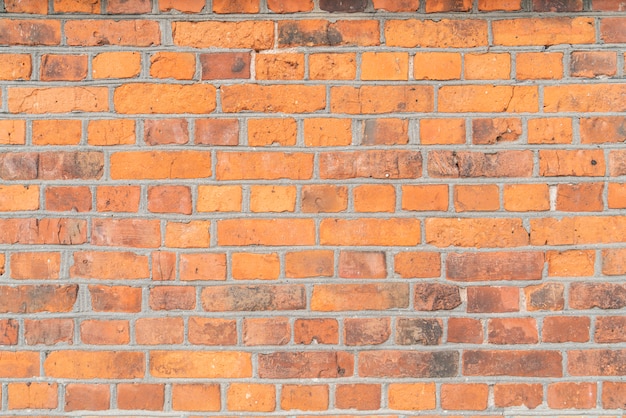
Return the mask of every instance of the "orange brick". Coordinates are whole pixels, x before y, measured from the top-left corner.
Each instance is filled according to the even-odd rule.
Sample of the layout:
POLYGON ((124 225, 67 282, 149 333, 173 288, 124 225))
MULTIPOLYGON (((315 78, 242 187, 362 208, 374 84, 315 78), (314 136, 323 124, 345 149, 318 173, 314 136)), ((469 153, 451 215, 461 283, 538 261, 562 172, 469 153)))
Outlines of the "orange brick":
POLYGON ((607 249, 602 251, 602 274, 607 275, 621 275, 626 273, 626 264, 624 256, 626 256, 626 249, 607 249))
POLYGON ((408 80, 408 53, 398 52, 365 52, 362 54, 361 73, 361 80, 408 80))
POLYGON ((296 144, 297 134, 297 127, 295 119, 289 118, 274 118, 270 119, 248 119, 248 146, 265 146, 278 145, 287 146, 296 144))
POLYGON ((620 183, 608 183, 608 207, 612 209, 617 209, 626 208, 626 184, 620 183))
POLYGON ((461 75, 461 56, 459 53, 447 52, 416 52, 414 60, 414 78, 417 80, 449 80, 460 79, 461 75))
POLYGON ((609 409, 623 409, 626 404, 626 384, 623 382, 613 382, 605 381, 602 385, 602 407, 609 409))
POLYGON ((101 7, 100 0, 91 0, 87 1, 79 0, 54 0, 54 11, 57 13, 61 12, 66 13, 100 13, 101 7))
POLYGON ((487 384, 443 384, 441 388, 441 398, 442 408, 449 410, 484 410, 487 409, 489 389, 487 384))
POLYGON ((213 12, 222 14, 235 13, 259 13, 259 0, 214 0, 213 5, 213 12))
POLYGON ((284 178, 299 180, 310 179, 313 174, 313 154, 306 153, 264 152, 223 152, 217 151, 217 162, 216 175, 218 180, 251 180, 255 179, 272 180, 284 178))
POLYGON ((370 245, 379 246, 395 246, 416 245, 420 243, 420 222, 413 219, 399 218, 379 219, 375 218, 349 219, 331 219, 323 219, 320 225, 320 245, 358 246, 366 246, 370 245))
POLYGON ((122 79, 135 77, 139 75, 141 68, 141 54, 137 52, 104 52, 94 56, 92 63, 92 75, 94 79, 104 79, 115 78, 122 79))
POLYGON ((619 143, 624 141, 624 129, 626 129, 626 118, 618 116, 608 116, 604 117, 584 118, 580 120, 580 130, 581 142, 586 144, 595 143, 619 143))
POLYGON ((0 212, 19 211, 30 211, 39 209, 39 186, 5 185, 0 185, 0 212))
POLYGON ((237 344, 237 327, 236 320, 226 319, 192 317, 189 319, 188 332, 188 339, 191 344, 215 346, 231 346, 237 344))
POLYGON ((316 311, 350 311, 373 310, 383 310, 397 308, 404 308, 408 307, 409 299, 409 291, 408 284, 400 283, 381 283, 377 284, 341 284, 315 285, 311 301, 311 310, 316 311))
POLYGON ((540 119, 530 119, 528 122, 528 143, 533 144, 568 144, 572 143, 573 134, 572 125, 572 120, 569 118, 542 118, 540 119))
POLYGON ((55 383, 44 383, 30 382, 28 383, 10 383, 8 386, 8 407, 10 410, 23 409, 56 409, 58 402, 58 385, 55 383))
POLYGON ((32 60, 30 55, 26 54, 0 54, 0 80, 26 80, 30 79, 32 71, 32 60))
POLYGON ((322 250, 308 250, 310 251, 290 252, 285 253, 285 273, 286 277, 293 278, 324 277, 329 277, 333 275, 334 267, 334 257, 332 251, 322 250))
POLYGON ((10 13, 20 13, 43 14, 48 14, 48 5, 39 1, 35 0, 6 0, 5 5, 6 11, 10 13))
POLYGON ((454 188, 454 204, 456 212, 475 211, 496 211, 500 208, 499 197, 499 189, 497 185, 456 185, 454 188))
POLYGON ((0 376, 11 378, 31 378, 39 375, 39 356, 37 352, 33 351, 2 351, 2 356, 0 356, 0 376))
POLYGON ((44 362, 44 370, 47 376, 54 378, 83 379, 127 379, 142 378, 145 374, 145 354, 131 351, 90 351, 68 350, 58 350, 50 353, 44 362))
POLYGON ((422 177, 422 155, 419 151, 409 150, 368 150, 366 151, 322 152, 319 156, 320 178, 325 179, 377 178, 375 179, 409 179, 422 177))
POLYGON ((595 27, 593 19, 581 17, 576 18, 558 17, 551 18, 522 18, 493 21, 493 37, 495 45, 514 46, 538 45, 545 46, 561 44, 581 44, 594 43, 595 39, 595 27))
POLYGON ((361 114, 378 114, 398 112, 429 112, 433 110, 433 90, 431 86, 418 85, 414 86, 394 85, 385 86, 381 85, 365 85, 360 87, 346 86, 331 86, 331 112, 336 113, 361 114))
POLYGON ((342 409, 371 410, 377 410, 380 408, 381 398, 381 385, 377 384, 342 384, 336 386, 335 399, 335 404, 337 408, 342 409))
POLYGON ((57 113, 84 112, 101 112, 109 110, 108 101, 108 88, 104 87, 48 87, 44 88, 28 87, 11 87, 8 89, 9 107, 9 112, 14 113, 30 113, 34 114, 57 113))
POLYGON ((203 10, 206 5, 206 0, 159 0, 159 10, 167 12, 173 10, 177 10, 184 13, 197 13, 203 10))
POLYGON ((211 173, 211 151, 128 151, 113 153, 110 158, 110 174, 112 179, 181 179, 209 177, 211 173))
POLYGON ((241 186, 217 186, 201 185, 198 188, 197 211, 202 212, 237 212, 241 210, 242 200, 242 191, 241 186))
POLYGON ((289 343, 291 336, 291 329, 288 318, 284 317, 279 317, 275 318, 245 318, 243 325, 243 343, 247 346, 272 345, 283 345, 289 343))
MULTIPOLYGON (((278 47, 314 46, 374 46, 380 44, 379 29, 379 22, 373 19, 367 20, 339 20, 335 22, 321 20, 286 20, 278 22, 278 47)), ((348 7, 352 4, 345 3, 348 7)))
POLYGON ((497 407, 507 407, 524 406, 530 409, 534 409, 543 403, 543 387, 539 384, 507 383, 497 383, 494 387, 494 402, 497 407))
POLYGON ((68 55, 46 54, 41 57, 41 72, 40 77, 42 81, 77 81, 84 80, 87 75, 88 57, 85 55, 68 55))
POLYGON ((622 112, 626 110, 626 105, 619 100, 626 92, 626 86, 622 85, 604 84, 576 85, 568 85, 563 84, 556 86, 547 86, 544 90, 544 112, 622 112))
POLYGON ((314 318, 316 319, 297 319, 294 323, 294 342, 297 344, 337 344, 339 341, 338 323, 336 319, 314 318))
POLYGON ((425 145, 440 144, 462 144, 466 143, 466 136, 465 119, 420 119, 420 143, 425 145))
POLYGON ((10 258, 11 276, 14 279, 60 279, 60 274, 61 254, 57 252, 29 252, 27 253, 13 253, 10 258))
POLYGON ((456 113, 465 112, 488 112, 492 113, 501 112, 538 112, 538 89, 533 86, 499 86, 477 85, 464 85, 462 86, 444 86, 439 89, 439 111, 456 113))
POLYGON ((150 59, 150 77, 165 79, 166 78, 171 78, 179 80, 192 80, 195 74, 196 64, 195 55, 191 53, 169 52, 156 52, 150 59))
POLYGON ((570 244, 623 242, 624 238, 621 234, 623 233, 625 228, 624 224, 625 218, 621 216, 616 216, 611 218, 588 216, 580 217, 565 217, 561 219, 547 218, 537 218, 531 220, 531 245, 563 245, 570 244))
POLYGON ((32 140, 34 145, 78 145, 81 139, 82 125, 80 120, 34 120, 32 123, 32 140))
POLYGON ((547 251, 548 271, 548 276, 565 277, 570 277, 593 276, 594 272, 595 252, 587 250, 571 250, 567 251, 547 251))
POLYGON ((396 201, 395 188, 391 185, 362 185, 354 188, 353 192, 354 208, 356 212, 395 212, 396 201))
POLYGON ((67 21, 64 27, 67 44, 71 46, 86 46, 111 45, 145 47, 153 45, 159 45, 161 36, 160 30, 158 22, 149 20, 97 20, 80 19, 67 21))
POLYGON ((193 310, 196 304, 195 289, 190 286, 158 286, 150 289, 149 302, 150 308, 153 310, 193 310))
POLYGON ((76 302, 78 289, 76 285, 42 285, 2 286, 0 288, 0 294, 3 299, 0 304, 0 311, 6 313, 25 313, 48 312, 68 312, 72 310, 76 302))
POLYGON ((25 144, 25 136, 26 126, 25 121, 13 120, 2 120, 0 123, 0 144, 7 145, 21 145, 25 144))
POLYGON ((402 185, 402 210, 417 211, 444 211, 448 210, 449 203, 448 200, 448 185, 402 185))
MULTIPOLYGON (((150 371, 153 376, 160 378, 243 378, 252 376, 252 367, 251 354, 242 352, 230 351, 178 351, 168 350, 166 351, 152 351, 150 358, 150 371)), ((255 401, 254 397, 251 402, 255 401)))
POLYGON ((504 209, 508 211, 518 212, 539 211, 546 211, 550 209, 549 185, 545 184, 512 184, 505 185, 503 191, 504 209))
POLYGON ((250 210, 253 212, 292 212, 295 210, 296 196, 296 188, 293 186, 265 186, 259 185, 250 187, 250 210))
POLYGON ((167 114, 186 113, 202 114, 211 113, 216 107, 216 90, 213 86, 203 84, 185 85, 142 83, 134 83, 130 84, 124 84, 114 90, 114 103, 115 109, 118 113, 131 114, 147 113, 152 114, 163 113, 167 114), (136 97, 143 97, 141 101, 137 102, 136 97))
POLYGON ((85 344, 102 345, 117 345, 128 344, 130 341, 130 323, 126 320, 83 320, 80 325, 81 342, 85 344))
POLYGON ((231 383, 227 390, 227 395, 226 406, 229 411, 267 412, 271 412, 275 410, 276 406, 276 390, 274 385, 268 384, 231 383))
POLYGON ((404 278, 420 278, 439 277, 441 274, 441 262, 439 254, 434 252, 402 252, 395 255, 394 260, 394 264, 395 272, 404 278))
POLYGON ((89 121, 87 135, 89 145, 99 146, 120 145, 130 145, 134 144, 136 140, 135 131, 135 121, 127 119, 115 119, 113 120, 95 120, 89 121))
POLYGON ((465 54, 465 60, 464 75, 467 80, 482 80, 509 79, 511 76, 511 61, 510 54, 506 53, 476 53, 474 54, 465 54))
POLYGON ((185 253, 180 255, 180 279, 184 281, 195 280, 226 280, 226 258, 225 254, 213 254, 209 253, 205 254, 189 254, 185 253))
POLYGON ((257 54, 255 62, 255 72, 257 80, 301 80, 304 78, 305 68, 304 54, 296 53, 271 53, 267 54, 257 54))
POLYGON ((172 213, 191 214, 192 209, 191 192, 188 186, 164 186, 152 186, 148 188, 148 211, 155 213, 172 213))
POLYGON ((529 236, 522 224, 521 219, 501 218, 496 219, 482 218, 465 219, 461 218, 430 218, 425 220, 426 238, 426 243, 440 247, 446 247, 452 245, 464 247, 511 247, 528 245, 529 236))
POLYGON ((495 144, 502 142, 512 142, 518 140, 522 134, 522 124, 520 118, 481 118, 472 120, 472 144, 488 145, 495 144))
POLYGON ((262 254, 248 253, 232 253, 232 275, 235 280, 273 280, 278 279, 280 272, 280 263, 277 253, 262 254))
POLYGON ((139 207, 141 190, 139 186, 98 186, 96 193, 97 210, 100 212, 137 212, 139 207))
POLYGON ((487 22, 483 20, 464 19, 456 20, 443 19, 438 21, 409 19, 410 20, 386 20, 384 31, 387 46, 414 48, 418 47, 437 48, 469 48, 488 45, 487 22))
POLYGON ((312 80, 354 80, 356 77, 356 53, 316 53, 309 55, 309 78, 312 80))
POLYGON ((281 399, 280 401, 281 409, 286 410, 323 411, 329 408, 329 391, 327 385, 283 385, 281 393, 281 399))
POLYGON ((600 150, 539 150, 539 174, 542 176, 577 176, 581 177, 590 176, 605 176, 605 166, 604 153, 600 150))
POLYGON ((394 410, 431 410, 436 408, 436 388, 434 383, 391 383, 388 387, 388 391, 389 407, 394 410))
POLYGON ((214 47, 230 49, 242 49, 267 50, 272 48, 274 41, 274 26, 273 22, 267 21, 240 21, 234 22, 212 21, 190 22, 179 21, 172 23, 172 32, 174 45, 187 47, 200 48, 207 48, 214 47))
POLYGON ((352 144, 352 121, 349 119, 325 118, 308 118, 304 120, 304 137, 305 145, 311 147, 338 146, 344 146, 352 144))
POLYGON ((313 10, 314 5, 312 0, 268 0, 268 6, 271 11, 278 13, 286 13, 305 12, 313 10))
POLYGON ((517 11, 522 9, 522 0, 478 0, 478 7, 480 11, 496 11, 500 10, 507 11, 517 11))
POLYGON ((307 213, 326 213, 341 212, 347 210, 348 198, 348 192, 346 186, 318 185, 307 185, 302 187, 302 212, 307 213))
POLYGON ((150 0, 109 0, 107 4, 107 12, 111 14, 138 14, 147 13, 151 12, 152 4, 150 0))
POLYGON ((70 411, 88 410, 93 411, 108 410, 110 405, 110 397, 109 386, 105 384, 89 384, 71 383, 66 385, 65 390, 65 411, 72 412, 70 411))
POLYGON ((172 409, 176 411, 219 411, 221 407, 220 398, 220 386, 217 384, 181 384, 172 384, 172 409))
POLYGON ((547 399, 548 407, 556 409, 588 409, 595 408, 597 396, 597 388, 596 383, 589 383, 557 382, 548 385, 547 399))
POLYGON ((199 221, 176 222, 168 221, 166 225, 165 236, 165 244, 167 247, 178 248, 208 248, 210 245, 210 233, 211 225, 210 221, 205 221, 197 220, 199 221))
POLYGON ((518 80, 537 79, 561 79, 563 76, 563 53, 529 52, 527 53, 520 53, 516 55, 516 77, 518 80))
POLYGON ((141 298, 141 288, 136 288, 125 286, 89 286, 92 308, 96 312, 140 312, 142 303, 141 298))
POLYGON ((425 0, 425 9, 427 13, 444 12, 458 12, 467 11, 471 10, 472 4, 472 0, 449 1, 451 0, 425 0))

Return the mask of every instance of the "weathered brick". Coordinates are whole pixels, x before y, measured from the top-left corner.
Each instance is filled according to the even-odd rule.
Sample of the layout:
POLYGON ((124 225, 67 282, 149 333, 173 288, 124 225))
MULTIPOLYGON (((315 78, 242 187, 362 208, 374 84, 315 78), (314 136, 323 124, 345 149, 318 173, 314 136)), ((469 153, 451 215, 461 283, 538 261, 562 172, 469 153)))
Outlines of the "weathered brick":
POLYGON ((384 344, 391 336, 390 318, 346 318, 344 321, 344 343, 349 346, 374 345, 384 344))
POLYGON ((495 45, 514 46, 537 45, 545 46, 563 44, 586 44, 595 42, 595 29, 594 20, 590 18, 580 17, 573 18, 561 17, 552 17, 548 18, 527 18, 498 20, 493 22, 493 37, 495 45))
POLYGON ((384 29, 386 44, 390 46, 413 48, 417 47, 434 48, 469 48, 488 45, 487 22, 483 20, 466 19, 454 20, 443 19, 438 21, 408 19, 410 20, 387 20, 384 29))
POLYGON ((10 87, 8 90, 9 112, 14 113, 46 114, 51 113, 90 112, 104 112, 109 110, 108 99, 108 88, 104 87, 10 87))
POLYGON ((523 226, 521 219, 505 218, 492 219, 488 218, 430 218, 425 220, 426 243, 441 247, 455 246, 466 247, 512 247, 528 245, 529 239, 529 234, 523 226))
POLYGON ((415 285, 414 292, 414 306, 416 310, 421 311, 451 310, 456 308, 461 305, 462 302, 459 288, 452 285, 433 283, 419 283, 415 285))
POLYGON ((543 403, 543 387, 539 384, 511 383, 497 383, 494 387, 494 402, 497 407, 507 407, 524 406, 530 409, 534 409, 543 403))
POLYGON ((459 355, 457 351, 442 351, 444 350, 432 351, 377 350, 375 351, 364 351, 360 353, 359 360, 359 377, 412 378, 439 378, 452 377, 457 375, 459 370, 459 355))
POLYGON ((542 338, 543 342, 556 343, 574 342, 581 343, 589 342, 590 326, 590 318, 586 317, 556 316, 552 316, 544 318, 542 332, 542 338))
POLYGON ((360 87, 346 86, 332 86, 330 91, 331 99, 330 105, 332 113, 363 114, 374 114, 416 112, 432 112, 434 105, 434 93, 431 86, 415 85, 408 86, 398 85, 365 85, 360 87))
POLYGON ((493 318, 488 320, 488 342, 492 344, 500 344, 504 345, 511 344, 538 344, 538 328, 535 318, 493 318))
POLYGON ((375 46, 380 44, 379 33, 379 21, 373 20, 339 20, 335 22, 331 22, 327 20, 284 20, 278 22, 278 47, 310 46, 375 46))
POLYGON ((278 351, 268 354, 259 354, 259 377, 265 379, 312 378, 334 378, 349 377, 353 375, 354 359, 352 353, 337 351, 338 352, 320 351, 292 352, 278 351))
POLYGON ((217 352, 205 351, 169 351, 151 351, 149 369, 152 376, 161 378, 238 378, 251 377, 252 371, 251 355, 248 353, 233 351, 221 351, 217 352))
POLYGON ((437 345, 441 344, 443 329, 442 321, 437 319, 409 318, 397 318, 396 323, 396 328, 395 343, 402 345, 437 345))
POLYGON ((513 376, 536 377, 563 377, 562 362, 562 354, 556 351, 536 350, 479 350, 466 350, 463 354, 463 374, 466 376, 513 376))
POLYGON ((57 20, 34 20, 0 19, 0 44, 5 45, 48 46, 59 45, 61 40, 61 23, 57 20))
POLYGON ((72 311, 76 302, 78 294, 78 285, 23 285, 19 286, 1 286, 0 289, 0 312, 5 313, 27 313, 50 312, 68 312, 72 311))
POLYGON ((375 150, 376 151, 323 152, 320 156, 320 178, 325 179, 374 178, 387 179, 419 178, 422 174, 422 156, 420 152, 413 151, 375 150))
POLYGON ((118 312, 135 313, 141 311, 142 304, 141 293, 141 288, 136 287, 118 286, 89 286, 89 290, 91 298, 92 309, 96 312, 118 312))
POLYGON ((461 178, 466 177, 531 177, 533 168, 533 154, 529 151, 501 151, 486 153, 467 151, 429 151, 428 156, 427 170, 430 176, 435 177, 461 178))
POLYGON ((96 46, 111 45, 145 47, 160 44, 161 33, 158 22, 149 20, 97 20, 80 19, 67 21, 64 27, 67 44, 71 46, 96 46))
POLYGON ((231 311, 263 311, 286 310, 298 310, 305 309, 306 305, 305 288, 301 285, 232 285, 230 286, 210 286, 203 289, 201 294, 201 298, 203 309, 210 312, 231 311))
POLYGON ((477 253, 449 253, 446 259, 446 271, 447 279, 458 281, 527 280, 541 280, 542 274, 544 263, 544 255, 540 252, 501 252, 477 253))
POLYGON ((88 379, 127 379, 142 378, 145 374, 145 355, 139 352, 127 351, 90 351, 68 350, 52 351, 46 358, 43 365, 45 374, 50 377, 87 380, 88 379))

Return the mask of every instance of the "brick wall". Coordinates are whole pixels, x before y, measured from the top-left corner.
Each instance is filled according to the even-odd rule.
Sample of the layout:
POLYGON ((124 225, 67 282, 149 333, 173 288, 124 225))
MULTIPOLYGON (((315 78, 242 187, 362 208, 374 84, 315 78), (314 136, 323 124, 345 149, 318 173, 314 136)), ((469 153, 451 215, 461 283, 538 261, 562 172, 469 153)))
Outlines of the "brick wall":
POLYGON ((626 165, 625 2, 614 0, 153 0, 0 0, 0 393, 0 415, 259 416, 538 416, 616 416, 626 407, 626 165))

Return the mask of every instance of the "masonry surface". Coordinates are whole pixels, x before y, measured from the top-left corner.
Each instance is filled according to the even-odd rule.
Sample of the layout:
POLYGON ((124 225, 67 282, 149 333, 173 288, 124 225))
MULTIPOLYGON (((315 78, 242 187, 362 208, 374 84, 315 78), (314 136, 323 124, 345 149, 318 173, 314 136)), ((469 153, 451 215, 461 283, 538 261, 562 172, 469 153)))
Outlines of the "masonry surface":
POLYGON ((423 416, 619 416, 626 406, 626 86, 625 82, 626 2, 614 0, 103 0, 0 0, 0 416, 282 416, 400 417, 423 416))

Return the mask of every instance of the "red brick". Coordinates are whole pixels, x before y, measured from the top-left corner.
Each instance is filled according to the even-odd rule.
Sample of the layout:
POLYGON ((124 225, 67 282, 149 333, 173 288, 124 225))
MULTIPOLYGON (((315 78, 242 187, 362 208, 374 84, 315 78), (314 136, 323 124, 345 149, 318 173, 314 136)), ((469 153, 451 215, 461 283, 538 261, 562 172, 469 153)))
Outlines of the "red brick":
MULTIPOLYGON (((575 376, 622 376, 626 374, 626 364, 624 361, 626 358, 626 350, 614 349, 589 349, 585 350, 572 350, 568 351, 568 356, 567 369, 570 375, 575 376)), ((573 404, 575 400, 570 400, 573 404)), ((580 392, 581 394, 586 392, 580 392)))
POLYGON ((295 352, 278 351, 268 354, 259 354, 258 361, 259 359, 258 373, 260 378, 264 379, 315 378, 331 378, 350 377, 353 373, 354 361, 353 354, 346 352, 313 351, 295 352))
POLYGON ((210 312, 241 311, 267 311, 300 310, 305 309, 306 305, 306 299, 305 290, 302 285, 231 285, 229 286, 212 286, 206 287, 202 290, 201 297, 203 309, 210 312))
POLYGON ((571 56, 570 71, 572 76, 577 77, 583 77, 592 78, 602 76, 606 76, 610 77, 615 76, 617 69, 617 55, 615 52, 603 51, 574 51, 571 56))
POLYGON ((303 153, 261 152, 217 152, 217 162, 216 175, 218 180, 250 180, 255 179, 272 180, 284 178, 297 180, 310 179, 313 174, 313 154, 303 153))
POLYGON ((589 341, 590 321, 589 317, 573 317, 565 316, 561 317, 556 316, 552 317, 546 317, 543 322, 542 337, 543 342, 556 343, 574 342, 583 343, 589 341))
POLYGON ((236 320, 232 319, 207 318, 197 317, 190 317, 188 324, 188 339, 191 344, 197 345, 220 346, 231 346, 237 344, 237 327, 236 320))
POLYGON ((626 382, 602 382, 602 404, 603 408, 610 409, 622 409, 626 408, 626 382))
POLYGON ((111 14, 138 14, 147 13, 151 12, 152 6, 151 2, 148 0, 109 0, 107 4, 107 12, 111 14))
POLYGON ((542 277, 542 272, 544 264, 544 255, 540 252, 501 252, 479 253, 449 253, 446 260, 446 271, 448 280, 463 281, 522 280, 540 280, 542 277))
POLYGON ((159 246, 161 241, 160 234, 160 224, 158 220, 130 219, 94 219, 92 227, 92 244, 102 246, 119 246, 134 247, 153 248, 159 246))
POLYGON ((448 337, 447 341, 450 343, 459 343, 482 344, 484 339, 482 322, 480 320, 471 318, 448 318, 448 337))
POLYGON ((59 45, 61 40, 61 25, 59 20, 34 20, 0 19, 0 44, 9 45, 46 46, 59 45))
POLYGON ((61 267, 61 254, 56 252, 31 252, 27 253, 16 253, 10 255, 11 278, 15 279, 59 279, 61 267))
POLYGON ((441 387, 441 403, 443 409, 450 410, 483 410, 487 409, 489 392, 489 388, 487 384, 473 383, 475 384, 443 384, 441 387))
POLYGON ((110 397, 109 386, 105 384, 91 384, 71 383, 66 385, 65 390, 65 405, 64 410, 68 412, 85 410, 94 411, 101 411, 108 410, 110 405, 110 397))
POLYGON ((491 318, 488 322, 488 342, 492 344, 538 344, 538 328, 535 318, 491 318))
POLYGON ((451 310, 456 308, 462 304, 459 287, 446 284, 432 283, 419 283, 415 285, 414 301, 415 309, 419 311, 451 310))
MULTIPOLYGON (((25 320, 24 325, 24 334, 25 340, 28 345, 36 345, 40 344, 47 345, 52 345, 60 343, 72 344, 74 332, 74 323, 72 319, 43 319, 41 320, 25 320)), ((11 335, 5 331, 4 335, 11 335)))
POLYGON ((419 178, 422 174, 422 158, 421 153, 413 151, 376 150, 374 151, 336 152, 323 152, 320 156, 320 178, 325 179, 345 179, 362 177, 384 179, 398 179, 419 178))
POLYGON ((101 345, 117 345, 128 344, 130 341, 130 323, 126 320, 83 320, 80 325, 80 334, 82 343, 86 344, 101 345))
POLYGON ((381 384, 340 384, 336 386, 335 393, 335 406, 339 409, 374 410, 379 410, 381 403, 381 384))
POLYGON ((344 321, 344 343, 349 346, 375 345, 384 344, 391 336, 390 318, 346 318, 344 321))
POLYGON ((541 384, 509 383, 497 383, 494 387, 494 402, 496 407, 509 407, 524 406, 530 409, 534 409, 543 403, 543 389, 541 384))
MULTIPOLYGON (((19 325, 17 321, 12 319, 5 319, 0 321, 0 344, 8 346, 13 345, 17 345, 18 341, 18 337, 19 325)), ((27 344, 32 344, 33 338, 29 336, 30 337, 25 337, 27 344)), ((34 321, 25 321, 28 323, 32 323, 34 321)), ((25 328, 27 325, 25 322, 25 328)))
POLYGON ((600 31, 600 38, 606 43, 622 43, 626 42, 626 31, 624 28, 624 17, 606 17, 601 20, 600 31))
POLYGON ((245 318, 243 322, 243 343, 247 346, 272 345, 283 345, 289 343, 291 335, 291 329, 288 318, 284 317, 272 318, 245 318))
POLYGON ((496 11, 500 10, 507 11, 517 11, 522 9, 522 0, 478 0, 478 7, 480 11, 496 11))
POLYGON ((46 188, 45 194, 46 204, 46 209, 49 211, 63 211, 86 212, 90 211, 92 207, 92 197, 91 190, 85 186, 71 186, 65 187, 61 186, 57 187, 52 186, 46 188))
POLYGON ((159 119, 155 120, 144 120, 144 140, 147 145, 156 145, 177 144, 181 145, 189 142, 189 134, 187 121, 184 119, 159 119))
POLYGON ((297 344, 338 344, 339 340, 339 327, 336 319, 316 318, 304 318, 300 319, 296 319, 294 323, 294 342, 297 344))
POLYGON ((141 311, 142 302, 141 301, 141 288, 136 288, 124 286, 89 286, 92 307, 95 312, 137 312, 141 311))
POLYGON ((158 286, 150 289, 149 300, 149 305, 152 310, 193 310, 195 307, 195 288, 188 286, 158 286))
POLYGON ((459 354, 455 351, 427 351, 405 350, 371 350, 361 352, 359 356, 359 376, 364 377, 380 377, 403 378, 407 377, 416 378, 440 378, 457 376, 459 367, 459 354))
POLYGON ((127 383, 127 384, 117 384, 117 404, 119 409, 126 410, 146 410, 161 411, 164 405, 164 384, 158 384, 127 383))
POLYGON ((409 290, 408 285, 401 283, 391 283, 387 284, 341 284, 337 285, 327 284, 314 285, 313 294, 311 300, 311 310, 316 311, 348 311, 371 310, 383 310, 408 307, 409 301, 409 290))
POLYGON ((617 343, 626 341, 626 318, 618 316, 604 316, 596 318, 596 325, 594 338, 595 342, 602 343, 617 343))
POLYGON ((596 407, 597 387, 595 383, 583 383, 557 382, 548 385, 547 399, 548 407, 556 409, 590 409, 596 407))
POLYGON ((487 153, 464 151, 430 151, 428 154, 428 162, 427 167, 430 177, 458 178, 475 177, 531 177, 533 169, 533 157, 531 151, 500 151, 491 153, 487 153))
POLYGON ((281 408, 284 410, 290 410, 295 409, 309 411, 323 411, 328 409, 329 401, 329 391, 327 385, 283 385, 281 393, 281 408))
POLYGON ((192 209, 191 194, 189 187, 185 186, 171 186, 152 186, 148 188, 148 211, 156 213, 172 213, 191 214, 192 209))
POLYGON ((0 242, 6 244, 32 244, 40 245, 45 244, 68 245, 72 244, 74 245, 86 242, 86 221, 77 219, 50 218, 36 219, 0 219, 0 242))
POLYGON ((83 80, 87 77, 88 63, 88 57, 85 55, 66 55, 46 54, 41 57, 41 70, 40 79, 43 81, 79 81, 83 80))
POLYGON ((346 211, 348 203, 348 196, 347 187, 343 186, 325 185, 306 185, 302 187, 302 195, 301 210, 305 213, 332 213, 346 211))
POLYGON ((286 20, 278 22, 278 47, 284 47, 311 46, 375 46, 380 44, 379 31, 379 21, 373 20, 339 20, 335 22, 331 22, 327 20, 286 20))
POLYGON ((441 344, 443 329, 442 321, 437 319, 407 318, 398 318, 396 322, 396 328, 395 343, 402 345, 437 345, 441 344))
POLYGON ((500 201, 499 186, 486 184, 484 185, 456 185, 454 188, 454 204, 456 212, 477 211, 497 211, 500 207, 500 201))
POLYGON ((250 79, 251 56, 249 53, 239 52, 224 52, 220 53, 200 54, 200 60, 203 80, 228 79, 250 79))
POLYGON ((393 119, 379 118, 377 119, 368 119, 363 122, 363 131, 361 143, 363 145, 383 145, 408 144, 408 120, 398 119, 393 119))
POLYGON ((19 286, 0 286, 0 313, 27 313, 50 312, 68 312, 72 311, 77 298, 78 290, 78 285, 23 285, 19 286))
POLYGON ((476 313, 490 313, 513 312, 519 311, 519 290, 515 287, 471 287, 467 289, 467 312, 476 313))
POLYGON ((237 145, 239 141, 239 122, 235 119, 197 119, 195 122, 196 133, 195 131, 195 143, 205 145, 221 145, 228 146, 237 145))
POLYGON ((617 116, 606 116, 604 117, 583 118, 580 122, 580 128, 581 142, 586 144, 605 143, 622 143, 626 138, 626 118, 617 116))
POLYGON ((563 373, 562 366, 562 354, 556 351, 534 350, 523 351, 507 350, 466 350, 463 354, 463 374, 466 376, 511 376, 534 377, 562 377, 563 373))
POLYGON ((387 277, 387 268, 386 264, 385 253, 381 252, 367 252, 345 251, 341 251, 339 258, 339 277, 345 278, 364 279, 383 278, 387 277))
POLYGON ((547 310, 557 311, 563 309, 564 305, 564 288, 563 284, 557 283, 545 283, 535 286, 529 286, 524 289, 528 311, 547 310))
POLYGON ((163 318, 141 318, 136 320, 135 327, 135 335, 136 343, 142 345, 173 345, 182 344, 184 339, 184 329, 183 318, 171 317, 163 318))
POLYGON ((612 150, 609 154, 609 172, 610 176, 620 176, 626 174, 626 153, 622 150, 612 150))

